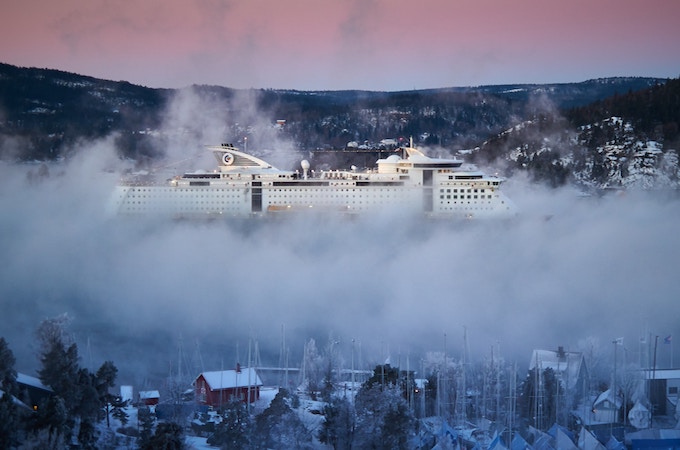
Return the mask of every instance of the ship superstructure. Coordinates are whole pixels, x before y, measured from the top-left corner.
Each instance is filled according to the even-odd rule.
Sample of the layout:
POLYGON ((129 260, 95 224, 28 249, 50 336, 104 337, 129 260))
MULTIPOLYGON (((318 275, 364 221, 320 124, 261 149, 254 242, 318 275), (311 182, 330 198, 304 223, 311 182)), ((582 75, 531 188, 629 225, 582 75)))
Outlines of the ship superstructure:
POLYGON ((205 217, 264 217, 303 211, 335 212, 353 214, 392 210, 434 218, 466 219, 473 218, 509 217, 515 214, 515 207, 501 190, 502 179, 484 173, 456 158, 431 158, 412 146, 401 149, 401 156, 397 153, 377 161, 377 168, 368 170, 310 170, 310 164, 305 159, 301 163, 301 170, 291 171, 280 170, 263 160, 241 151, 230 144, 208 147, 218 161, 218 168, 212 172, 198 171, 177 176, 163 184, 132 180, 123 181, 117 188, 113 200, 114 210, 121 215, 164 215, 180 218, 205 217))

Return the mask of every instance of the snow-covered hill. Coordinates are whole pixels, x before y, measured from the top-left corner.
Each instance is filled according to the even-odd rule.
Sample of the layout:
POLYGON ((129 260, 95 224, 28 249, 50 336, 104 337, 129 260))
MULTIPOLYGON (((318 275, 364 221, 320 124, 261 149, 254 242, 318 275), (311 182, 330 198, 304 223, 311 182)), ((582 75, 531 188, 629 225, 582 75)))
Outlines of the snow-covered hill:
POLYGON ((489 161, 495 159, 506 160, 509 173, 526 170, 534 180, 548 182, 554 186, 570 183, 575 183, 586 189, 598 190, 611 189, 680 189, 680 169, 678 165, 678 148, 670 147, 638 130, 633 123, 620 117, 614 116, 574 129, 562 118, 546 117, 520 123, 493 139, 486 142, 472 152, 474 159, 489 161))

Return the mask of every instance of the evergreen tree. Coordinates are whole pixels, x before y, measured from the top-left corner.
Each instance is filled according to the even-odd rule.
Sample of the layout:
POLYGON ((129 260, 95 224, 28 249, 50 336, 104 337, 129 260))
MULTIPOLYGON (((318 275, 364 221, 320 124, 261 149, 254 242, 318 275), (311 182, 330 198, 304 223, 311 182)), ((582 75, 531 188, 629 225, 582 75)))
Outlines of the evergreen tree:
POLYGON ((14 355, 4 338, 5 337, 0 337, 0 390, 12 395, 16 395, 16 382, 17 374, 14 367, 16 362, 14 355))
POLYGON ((143 448, 149 441, 152 435, 154 423, 154 418, 148 406, 138 408, 138 424, 139 434, 138 443, 140 448, 143 448))
POLYGON ((79 369, 77 345, 67 336, 65 328, 68 322, 68 317, 64 315, 56 318, 43 320, 38 328, 37 333, 40 349, 39 356, 41 367, 38 371, 39 377, 43 384, 50 387, 53 391, 63 399, 65 407, 69 413, 75 413, 80 399, 78 389, 79 369))
POLYGON ((82 368, 78 370, 76 383, 77 399, 77 403, 71 413, 78 417, 83 421, 96 422, 100 419, 100 413, 102 406, 102 402, 96 387, 96 381, 94 376, 86 369, 82 368))
POLYGON ((78 441, 81 448, 89 450, 98 450, 97 443, 98 436, 96 430, 96 429, 92 421, 88 419, 81 420, 78 435, 78 441))
POLYGON ((355 413, 352 403, 345 397, 334 397, 329 404, 324 407, 324 413, 325 419, 318 435, 320 442, 331 445, 337 450, 344 449, 351 449, 354 435, 355 421, 355 413))
POLYGON ((543 373, 543 377, 545 402, 544 412, 546 424, 547 427, 552 426, 552 424, 556 423, 557 417, 558 396, 563 396, 561 384, 552 368, 546 368, 543 373))
POLYGON ((355 438, 352 443, 358 448, 391 449, 404 449, 408 447, 408 439, 413 435, 415 428, 415 421, 399 387, 392 385, 384 385, 376 384, 372 386, 365 385, 358 394, 356 400, 356 423, 355 438))
POLYGON ((296 413, 290 406, 291 397, 286 389, 280 389, 268 408, 256 417, 256 431, 255 435, 257 439, 256 445, 262 448, 273 449, 306 448, 310 446, 311 442, 311 433, 306 428, 296 413))
MULTIPOLYGON (((122 397, 118 396, 112 400, 111 405, 111 413, 115 419, 117 419, 120 423, 122 428, 125 428, 129 420, 129 417, 125 409, 128 405, 128 400, 122 400, 122 397)), ((107 426, 109 426, 107 418, 107 426)))
POLYGON ((143 446, 139 447, 143 450, 181 450, 185 448, 184 443, 184 435, 181 426, 173 422, 163 422, 158 425, 155 432, 143 446))
POLYGON ((115 385, 117 369, 111 361, 106 361, 94 375, 86 369, 79 367, 79 360, 77 346, 65 331, 69 318, 65 315, 43 321, 38 328, 36 334, 39 341, 41 367, 38 371, 41 381, 52 389, 57 396, 62 399, 67 415, 64 434, 67 440, 79 423, 78 440, 85 449, 93 446, 97 439, 95 423, 103 417, 101 413, 105 405, 107 406, 106 415, 108 425, 108 404, 112 400, 108 390, 115 385))
POLYGON ((396 386, 399 382, 399 369, 391 366, 390 364, 386 364, 382 365, 378 365, 374 368, 374 372, 370 378, 365 382, 362 388, 371 388, 375 386, 389 386, 387 385, 396 386))
POLYGON ((109 389, 115 386, 115 382, 118 370, 112 361, 105 361, 98 370, 95 377, 95 386, 101 407, 106 415, 107 427, 110 427, 110 420, 109 416, 111 403, 117 398, 109 393, 109 389))
POLYGON ((377 386, 386 387, 398 386, 401 391, 404 398, 409 398, 409 393, 413 393, 415 389, 414 373, 410 370, 407 377, 407 371, 400 371, 399 368, 393 367, 389 364, 382 365, 378 365, 375 367, 373 375, 365 382, 361 389, 370 388, 377 386))
POLYGON ((216 426, 215 433, 208 438, 208 444, 219 447, 223 449, 243 449, 250 448, 251 444, 251 437, 253 425, 252 419, 248 413, 246 405, 240 401, 233 401, 228 404, 222 413, 222 422, 216 426))
POLYGON ((15 404, 12 396, 6 392, 0 394, 0 450, 4 450, 14 448, 17 443, 19 424, 18 408, 15 404))
POLYGON ((552 368, 546 368, 540 374, 535 370, 530 370, 521 388, 521 395, 518 403, 519 407, 520 416, 529 420, 532 425, 541 430, 547 430, 556 420, 557 395, 564 397, 563 389, 552 368))
POLYGON ((4 338, 0 337, 0 449, 4 450, 10 448, 16 444, 20 421, 18 407, 15 405, 13 396, 17 394, 16 376, 17 376, 14 366, 16 361, 12 352, 4 338))
POLYGON ((71 425, 69 422, 69 415, 63 399, 57 395, 52 395, 42 402, 38 409, 37 414, 34 418, 34 430, 37 436, 44 429, 47 433, 47 446, 50 448, 61 448, 69 440, 71 433, 71 425))

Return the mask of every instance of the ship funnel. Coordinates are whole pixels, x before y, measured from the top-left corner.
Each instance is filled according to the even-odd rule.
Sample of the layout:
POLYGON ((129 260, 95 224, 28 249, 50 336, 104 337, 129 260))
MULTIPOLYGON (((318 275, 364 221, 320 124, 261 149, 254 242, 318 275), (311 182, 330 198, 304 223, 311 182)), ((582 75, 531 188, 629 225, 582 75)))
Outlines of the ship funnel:
POLYGON ((306 160, 302 160, 301 162, 301 166, 303 170, 303 179, 305 179, 305 181, 308 177, 308 171, 310 167, 310 163, 306 160))

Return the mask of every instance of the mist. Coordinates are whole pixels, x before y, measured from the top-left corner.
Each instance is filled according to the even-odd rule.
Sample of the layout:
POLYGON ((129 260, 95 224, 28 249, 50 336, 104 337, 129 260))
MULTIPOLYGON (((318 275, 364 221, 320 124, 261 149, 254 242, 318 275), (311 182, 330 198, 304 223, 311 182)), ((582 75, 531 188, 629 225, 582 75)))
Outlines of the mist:
MULTIPOLYGON (((131 219, 107 215, 106 206, 123 164, 115 155, 113 138, 83 145, 69 161, 47 165, 48 175, 37 165, 0 164, 0 248, 6 259, 0 274, 0 299, 3 310, 0 331, 17 357, 17 371, 33 374, 38 367, 33 333, 42 319, 68 313, 84 366, 96 369, 104 360, 113 360, 120 371, 119 383, 140 383, 166 375, 176 367, 179 347, 209 371, 246 361, 249 338, 258 342, 264 365, 276 365, 284 334, 292 366, 299 365, 304 341, 312 337, 322 344, 331 336, 348 359, 352 340, 363 349, 361 364, 367 369, 389 357, 393 365, 419 361, 427 351, 447 350, 455 359, 462 354, 465 333, 472 360, 482 360, 496 345, 505 359, 527 365, 533 348, 578 350, 584 339, 596 339, 607 352, 613 339, 624 336, 632 359, 637 357, 639 338, 649 333, 663 336, 680 333, 678 298, 680 286, 676 263, 680 242, 676 235, 680 216, 678 199, 658 192, 629 192, 588 198, 569 188, 552 190, 516 177, 507 181, 506 190, 521 212, 511 221, 430 222, 392 215, 364 216, 354 220, 332 217, 303 216, 279 221, 168 221, 152 218, 131 219)), ((659 367, 668 367, 668 356, 660 354, 659 367)))

